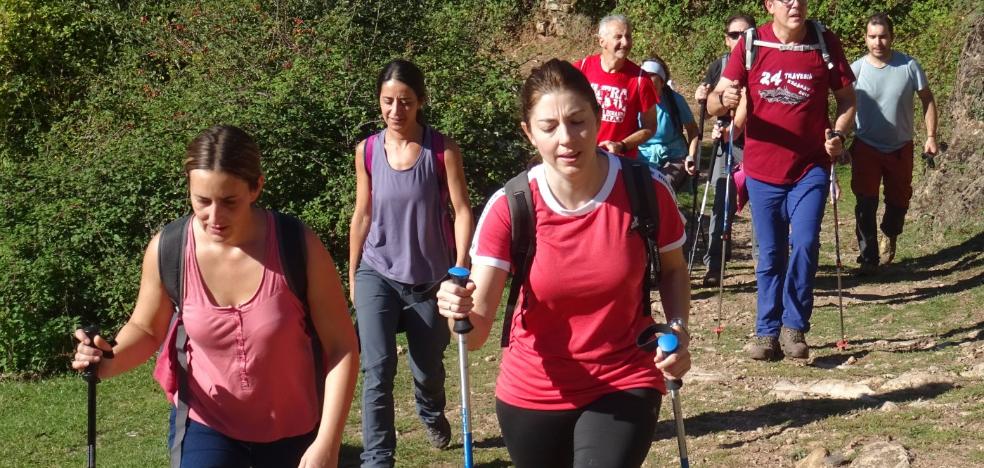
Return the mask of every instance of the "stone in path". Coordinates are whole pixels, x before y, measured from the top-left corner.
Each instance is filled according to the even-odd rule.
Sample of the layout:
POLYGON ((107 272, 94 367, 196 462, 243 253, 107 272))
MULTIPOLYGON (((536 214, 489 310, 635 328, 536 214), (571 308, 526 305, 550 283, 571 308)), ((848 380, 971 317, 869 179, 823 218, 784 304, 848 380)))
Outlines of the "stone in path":
POLYGON ((826 468, 829 466, 825 461, 828 455, 827 449, 820 447, 813 450, 810 454, 795 465, 795 468, 826 468))
POLYGON ((851 468, 910 468, 910 456, 907 450, 902 446, 896 443, 888 442, 875 442, 861 448, 859 455, 850 465, 851 468))
POLYGON ((899 376, 883 384, 878 390, 882 393, 931 385, 938 385, 953 384, 953 379, 947 376, 918 371, 912 371, 899 376))
POLYGON ((859 399, 867 397, 875 393, 871 388, 866 385, 834 379, 824 379, 798 384, 783 380, 777 383, 770 392, 780 400, 786 401, 800 399, 811 395, 839 399, 859 399))

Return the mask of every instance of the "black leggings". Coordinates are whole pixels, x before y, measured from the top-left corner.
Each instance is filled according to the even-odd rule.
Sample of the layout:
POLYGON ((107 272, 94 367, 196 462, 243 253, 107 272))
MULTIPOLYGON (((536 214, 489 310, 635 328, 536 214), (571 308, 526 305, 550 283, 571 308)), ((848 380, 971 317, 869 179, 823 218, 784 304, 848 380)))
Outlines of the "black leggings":
POLYGON ((644 462, 650 448, 661 401, 661 395, 656 389, 640 388, 608 394, 582 408, 571 410, 548 411, 519 408, 496 399, 496 412, 503 437, 513 464, 518 468, 575 467, 638 467, 644 462))

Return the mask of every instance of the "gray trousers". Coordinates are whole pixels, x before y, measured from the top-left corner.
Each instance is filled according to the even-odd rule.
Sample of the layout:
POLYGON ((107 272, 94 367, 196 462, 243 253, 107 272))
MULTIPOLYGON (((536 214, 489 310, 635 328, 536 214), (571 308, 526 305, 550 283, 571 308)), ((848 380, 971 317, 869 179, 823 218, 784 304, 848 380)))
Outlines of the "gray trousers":
MULTIPOLYGON (((720 271, 721 265, 721 239, 724 221, 724 205, 727 179, 724 167, 727 159, 727 143, 723 143, 715 156, 711 183, 714 187, 714 197, 712 206, 708 236, 708 247, 703 258, 703 262, 709 271, 720 271)), ((728 189, 728 214, 729 226, 733 226, 736 213, 737 197, 737 189, 732 178, 728 189)), ((734 147, 732 168, 736 167, 743 159, 743 148, 734 147)), ((751 234, 753 253, 753 259, 757 259, 757 244, 753 230, 751 234)), ((731 242, 726 247, 726 256, 730 259, 731 242)))
POLYGON ((445 384, 446 374, 443 362, 444 352, 451 338, 446 319, 439 315, 433 295, 428 298, 413 291, 421 288, 389 279, 363 264, 356 271, 355 305, 361 353, 362 391, 362 422, 363 452, 361 456, 363 467, 393 467, 396 450, 393 389, 397 368, 396 334, 401 330, 405 331, 408 345, 408 359, 413 379, 416 408, 421 421, 427 425, 433 425, 443 413, 446 405, 445 384))

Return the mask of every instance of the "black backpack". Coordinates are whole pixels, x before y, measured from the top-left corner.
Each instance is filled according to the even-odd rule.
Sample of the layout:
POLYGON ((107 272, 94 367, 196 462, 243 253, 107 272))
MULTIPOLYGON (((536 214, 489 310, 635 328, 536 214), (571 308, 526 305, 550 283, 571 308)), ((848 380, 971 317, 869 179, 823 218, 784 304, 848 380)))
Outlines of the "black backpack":
MULTIPOLYGON (((505 310, 500 344, 503 348, 508 346, 512 321, 520 289, 526 283, 535 252, 536 238, 535 216, 527 170, 508 181, 504 190, 507 198, 511 223, 511 236, 510 253, 514 266, 508 299, 505 310)), ((632 229, 642 237, 646 247, 647 261, 643 283, 643 298, 640 312, 645 316, 651 315, 650 292, 658 286, 660 271, 660 266, 655 237, 659 224, 659 210, 650 166, 642 161, 617 157, 622 169, 624 183, 630 204, 632 216, 632 229)))
MULTIPOLYGON (((189 411, 188 401, 189 391, 187 375, 188 363, 186 351, 187 337, 182 320, 182 312, 184 257, 188 228, 193 215, 188 215, 166 224, 161 233, 158 245, 158 264, 160 277, 175 311, 171 324, 175 328, 172 362, 179 364, 173 368, 179 389, 175 399, 175 436, 170 447, 171 467, 181 467, 181 450, 189 411)), ((304 224, 296 218, 274 211, 273 216, 280 257, 286 281, 290 289, 304 306, 306 332, 310 337, 315 369, 315 383, 319 400, 323 398, 325 366, 321 344, 311 318, 307 295, 308 288, 306 268, 307 261, 304 224)))

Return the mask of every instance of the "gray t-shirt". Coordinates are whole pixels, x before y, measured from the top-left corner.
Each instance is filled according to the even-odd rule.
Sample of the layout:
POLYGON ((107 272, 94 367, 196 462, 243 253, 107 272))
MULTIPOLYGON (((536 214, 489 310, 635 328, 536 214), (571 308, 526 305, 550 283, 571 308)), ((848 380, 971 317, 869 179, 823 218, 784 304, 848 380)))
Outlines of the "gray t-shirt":
POLYGON ((915 92, 927 88, 928 82, 923 69, 915 59, 903 53, 893 51, 892 56, 884 68, 874 67, 864 56, 850 65, 857 79, 855 89, 857 97, 856 136, 866 143, 884 153, 894 152, 913 139, 914 98, 915 92))

